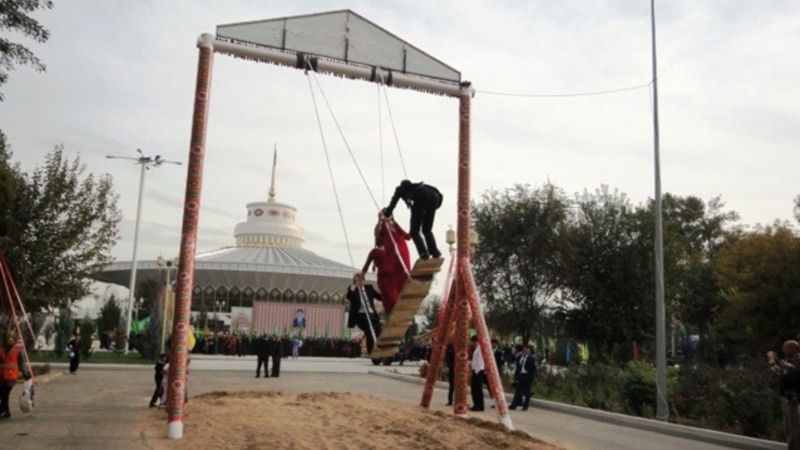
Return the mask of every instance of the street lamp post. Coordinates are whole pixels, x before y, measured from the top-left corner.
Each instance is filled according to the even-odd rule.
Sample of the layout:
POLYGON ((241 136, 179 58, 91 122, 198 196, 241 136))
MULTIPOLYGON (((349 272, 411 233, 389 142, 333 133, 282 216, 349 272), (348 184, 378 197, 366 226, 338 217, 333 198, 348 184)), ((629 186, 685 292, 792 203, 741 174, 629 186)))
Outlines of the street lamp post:
POLYGON ((162 298, 162 327, 160 341, 160 352, 165 353, 165 344, 168 325, 168 318, 172 309, 173 289, 171 282, 171 274, 173 269, 177 269, 178 259, 176 256, 173 260, 165 260, 162 255, 159 255, 157 259, 157 266, 161 269, 166 271, 166 284, 163 291, 162 298))
POLYGON ((215 307, 214 324, 214 328, 215 334, 218 330, 218 326, 221 315, 221 310, 224 303, 224 301, 222 300, 217 300, 215 303, 216 309, 215 307))
POLYGON ((138 238, 141 214, 142 201, 145 177, 145 172, 151 167, 160 167, 163 163, 181 165, 180 162, 166 160, 157 155, 155 157, 145 156, 141 150, 137 148, 138 157, 128 157, 107 155, 106 159, 122 159, 131 160, 140 165, 140 177, 134 235, 132 263, 131 274, 129 288, 129 293, 126 323, 125 348, 124 353, 128 355, 133 304, 135 293, 135 286, 137 267, 137 254, 138 238))

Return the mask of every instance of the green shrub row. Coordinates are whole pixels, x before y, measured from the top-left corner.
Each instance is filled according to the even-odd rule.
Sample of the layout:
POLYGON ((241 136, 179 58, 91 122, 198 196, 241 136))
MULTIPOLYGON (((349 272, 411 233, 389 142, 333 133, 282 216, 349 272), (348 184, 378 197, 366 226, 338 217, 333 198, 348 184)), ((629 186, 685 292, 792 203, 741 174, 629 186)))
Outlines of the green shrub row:
MULTIPOLYGON (((700 365, 669 368, 667 372, 667 391, 671 422, 771 440, 783 440, 783 425, 776 376, 764 365, 729 367, 725 368, 700 365)), ((647 418, 654 418, 656 409, 656 373, 651 364, 631 362, 623 366, 599 364, 575 365, 565 367, 540 368, 535 385, 535 397, 580 406, 647 418)))

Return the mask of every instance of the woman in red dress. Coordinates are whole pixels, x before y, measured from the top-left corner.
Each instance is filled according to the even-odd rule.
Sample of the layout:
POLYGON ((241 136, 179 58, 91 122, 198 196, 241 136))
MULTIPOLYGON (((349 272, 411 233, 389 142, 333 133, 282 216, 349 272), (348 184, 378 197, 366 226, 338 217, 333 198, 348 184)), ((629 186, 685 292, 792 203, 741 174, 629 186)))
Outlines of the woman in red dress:
POLYGON ((370 252, 361 272, 365 274, 372 262, 377 270, 378 286, 381 293, 381 300, 387 315, 391 312, 396 303, 408 275, 410 264, 410 257, 406 241, 410 239, 410 235, 390 219, 385 218, 379 213, 379 221, 375 229, 376 247, 370 252))

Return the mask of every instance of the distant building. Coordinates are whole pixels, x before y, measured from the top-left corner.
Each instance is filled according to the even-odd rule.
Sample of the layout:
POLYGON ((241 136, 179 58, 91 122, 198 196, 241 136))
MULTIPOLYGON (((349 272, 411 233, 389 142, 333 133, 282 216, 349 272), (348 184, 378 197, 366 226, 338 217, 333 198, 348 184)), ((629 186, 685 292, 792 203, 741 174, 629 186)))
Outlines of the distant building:
MULTIPOLYGON (((211 321, 217 312, 233 330, 247 329, 252 333, 302 331, 304 336, 319 336, 340 337, 345 332, 347 304, 344 293, 357 269, 322 257, 301 247, 305 239, 305 231, 295 223, 296 207, 275 201, 275 168, 273 164, 272 179, 268 200, 247 203, 247 220, 237 224, 234 229, 235 245, 196 255, 194 282, 192 293, 192 310, 195 315, 204 310, 211 321), (303 311, 303 327, 294 327, 299 309, 303 311)), ((131 262, 119 262, 108 266, 97 279, 100 281, 129 286, 131 262)), ((138 261, 137 280, 160 277, 162 270, 155 261, 138 261)))

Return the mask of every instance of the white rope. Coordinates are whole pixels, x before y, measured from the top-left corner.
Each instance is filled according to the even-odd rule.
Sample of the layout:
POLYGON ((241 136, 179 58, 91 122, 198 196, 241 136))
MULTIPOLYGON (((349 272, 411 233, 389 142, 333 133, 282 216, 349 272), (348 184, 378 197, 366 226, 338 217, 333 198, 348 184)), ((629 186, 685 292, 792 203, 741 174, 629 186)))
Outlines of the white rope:
POLYGON ((377 336, 374 329, 371 318, 370 309, 368 304, 363 286, 355 288, 358 289, 361 302, 363 308, 367 317, 368 327, 369 325, 369 331, 373 339, 373 349, 374 351, 374 346, 377 342, 377 336))
POLYGON ((385 204, 386 202, 385 189, 385 172, 384 155, 383 148, 382 125, 381 96, 380 98, 382 82, 375 87, 377 88, 378 118, 378 129, 379 147, 381 166, 381 195, 382 203, 385 204))
MULTIPOLYGON (((308 72, 310 71, 313 75, 318 88, 321 95, 335 124, 341 138, 369 194, 377 210, 380 207, 377 202, 361 169, 357 162, 349 144, 335 115, 322 87, 316 74, 307 62, 308 72)), ((315 107, 316 109, 316 102, 315 107)))
POLYGON ((351 266, 354 266, 354 262, 345 223, 336 185, 325 137, 313 88, 310 78, 308 78, 309 86, 310 91, 320 134, 331 181, 343 231, 345 239, 351 266))
POLYGON ((407 278, 410 277, 409 267, 407 267, 398 249, 397 242, 394 238, 393 234, 390 229, 388 224, 386 221, 382 221, 386 233, 392 241, 394 250, 395 256, 401 263, 407 278))
POLYGON ((393 118, 391 107, 389 102, 387 90, 383 78, 383 73, 379 71, 380 76, 380 80, 379 87, 383 87, 383 91, 392 128, 393 134, 395 140, 396 146, 400 160, 403 173, 405 179, 408 179, 403 157, 396 129, 393 118))

